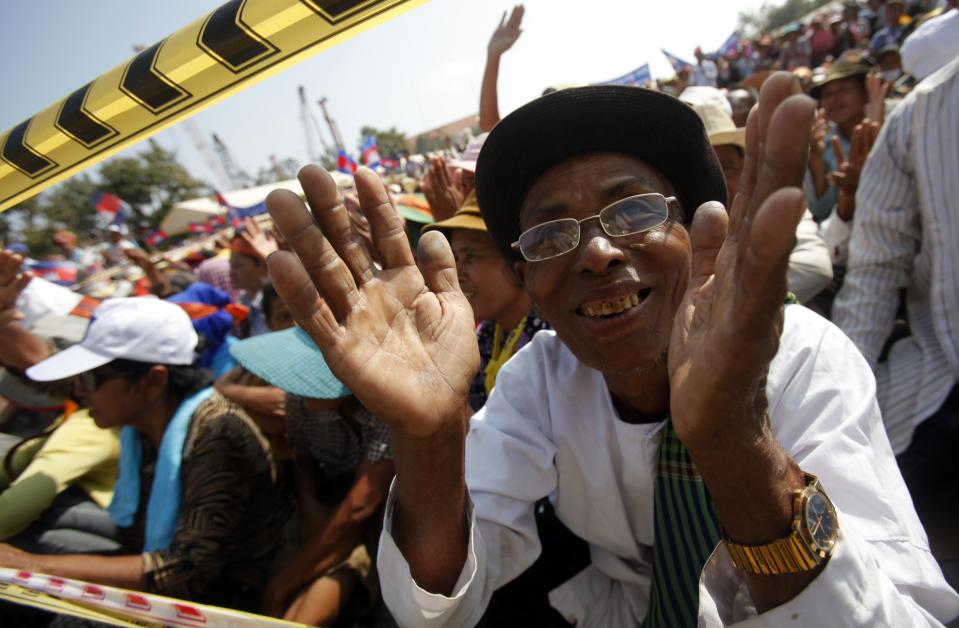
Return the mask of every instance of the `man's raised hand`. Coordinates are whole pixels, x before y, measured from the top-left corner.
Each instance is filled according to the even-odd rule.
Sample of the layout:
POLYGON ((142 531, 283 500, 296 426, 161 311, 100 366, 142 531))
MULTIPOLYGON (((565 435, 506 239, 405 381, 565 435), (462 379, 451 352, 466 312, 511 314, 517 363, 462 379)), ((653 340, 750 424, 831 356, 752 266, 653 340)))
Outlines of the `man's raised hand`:
POLYGON ((332 177, 319 166, 305 166, 298 175, 310 209, 292 192, 277 189, 266 198, 269 211, 293 252, 278 251, 269 257, 270 275, 277 290, 289 306, 297 322, 317 343, 332 371, 368 409, 393 428, 415 437, 429 437, 444 428, 451 421, 463 419, 469 385, 480 363, 471 308, 459 288, 453 255, 445 238, 439 232, 428 232, 419 241, 417 266, 399 216, 377 174, 363 167, 354 175, 361 209, 369 222, 376 255, 354 229, 332 177))
POLYGON ((750 114, 746 129, 746 156, 737 194, 728 215, 719 203, 707 203, 697 210, 691 229, 692 264, 689 288, 674 323, 669 352, 671 407, 678 436, 688 444, 716 443, 717 438, 749 437, 741 429, 762 429, 765 413, 763 383, 769 364, 778 348, 788 260, 795 241, 795 228, 806 206, 802 187, 814 110, 814 101, 801 94, 797 80, 784 72, 768 78, 761 91, 759 103, 750 114))

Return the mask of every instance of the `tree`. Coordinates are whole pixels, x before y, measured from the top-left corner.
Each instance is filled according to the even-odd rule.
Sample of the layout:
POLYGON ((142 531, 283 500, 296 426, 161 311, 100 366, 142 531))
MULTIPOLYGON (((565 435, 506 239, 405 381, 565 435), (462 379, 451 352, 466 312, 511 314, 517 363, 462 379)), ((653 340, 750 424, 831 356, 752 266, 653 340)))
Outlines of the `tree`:
POLYGON ((448 149, 452 145, 452 141, 448 136, 444 136, 433 134, 424 134, 416 137, 415 144, 415 150, 417 154, 425 154, 436 151, 440 151, 448 149))
POLYGON ((8 211, 18 212, 4 217, 1 235, 5 241, 20 239, 28 245, 33 256, 40 256, 55 252, 51 239, 54 231, 63 227, 72 231, 82 239, 103 240, 102 224, 90 198, 98 191, 113 193, 129 204, 135 214, 128 220, 134 233, 143 227, 154 228, 176 202, 202 195, 210 189, 208 185, 190 175, 183 166, 176 161, 175 154, 150 141, 146 149, 130 157, 115 158, 103 164, 95 176, 87 172, 76 175, 40 194, 20 203, 17 208, 8 211))
POLYGON ((770 3, 764 3, 758 10, 741 12, 738 19, 740 30, 753 34, 764 33, 780 28, 794 21, 798 20, 812 11, 828 3, 831 0, 785 0, 782 4, 774 5, 770 3))
POLYGON ((374 137, 379 154, 384 157, 400 156, 408 152, 408 147, 405 134, 399 131, 394 126, 387 130, 382 130, 367 126, 362 126, 360 133, 360 147, 359 154, 362 155, 362 145, 365 138, 370 135, 374 137))
POLYGON ((91 201, 91 196, 97 191, 98 185, 88 174, 82 173, 69 179, 50 190, 49 194, 42 198, 39 211, 52 228, 67 228, 81 235, 89 234, 95 231, 97 227, 97 213, 91 201))
POLYGON ((132 157, 116 158, 107 162, 101 167, 99 189, 113 193, 131 205, 138 222, 147 222, 150 227, 155 227, 176 202, 202 195, 210 191, 209 185, 191 176, 182 165, 176 161, 174 153, 165 149, 155 142, 149 141, 147 149, 132 157))
POLYGON ((280 160, 272 156, 270 166, 261 166, 258 171, 254 179, 254 185, 263 185, 295 178, 299 169, 300 165, 296 159, 290 158, 280 160))

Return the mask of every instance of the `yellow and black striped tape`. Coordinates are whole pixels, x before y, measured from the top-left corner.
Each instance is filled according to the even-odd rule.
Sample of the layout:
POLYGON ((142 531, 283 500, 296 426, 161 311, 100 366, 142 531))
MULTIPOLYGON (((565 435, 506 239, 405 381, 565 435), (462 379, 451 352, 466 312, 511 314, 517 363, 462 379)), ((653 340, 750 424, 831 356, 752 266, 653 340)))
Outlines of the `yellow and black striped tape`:
POLYGON ((423 4, 427 0, 232 0, 146 49, 0 136, 0 212, 56 183, 226 97, 415 6, 423 4))

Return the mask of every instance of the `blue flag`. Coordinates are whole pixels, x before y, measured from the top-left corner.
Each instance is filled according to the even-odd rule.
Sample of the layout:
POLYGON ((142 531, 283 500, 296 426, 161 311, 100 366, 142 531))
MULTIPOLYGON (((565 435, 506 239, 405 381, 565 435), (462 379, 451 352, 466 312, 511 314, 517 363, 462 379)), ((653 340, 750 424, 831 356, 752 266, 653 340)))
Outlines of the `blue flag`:
POLYGON ((739 42, 738 34, 734 31, 720 47, 715 54, 715 56, 725 56, 735 52, 739 42))
POLYGON ((361 149, 361 158, 364 165, 370 168, 375 169, 381 165, 381 159, 377 148, 375 139, 373 135, 367 135, 364 139, 361 149))
POLYGON ((610 85, 645 86, 652 82, 652 78, 648 63, 640 66, 634 70, 622 76, 612 79, 600 84, 610 85))
POLYGON ((683 70, 691 68, 692 64, 683 60, 676 56, 671 54, 663 49, 660 49, 664 55, 668 60, 677 74, 683 70))
POLYGON ((354 174, 357 169, 357 165, 350 155, 349 155, 342 149, 338 149, 337 156, 338 154, 338 171, 345 174, 354 174))

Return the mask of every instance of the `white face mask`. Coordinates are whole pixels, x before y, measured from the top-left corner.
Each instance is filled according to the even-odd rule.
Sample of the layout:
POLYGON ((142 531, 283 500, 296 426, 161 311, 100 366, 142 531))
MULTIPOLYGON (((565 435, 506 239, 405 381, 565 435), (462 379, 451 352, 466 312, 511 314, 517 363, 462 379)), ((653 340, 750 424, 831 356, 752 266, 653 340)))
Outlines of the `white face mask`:
POLYGON ((898 68, 894 69, 880 71, 884 80, 891 83, 897 80, 902 74, 902 70, 898 68))

